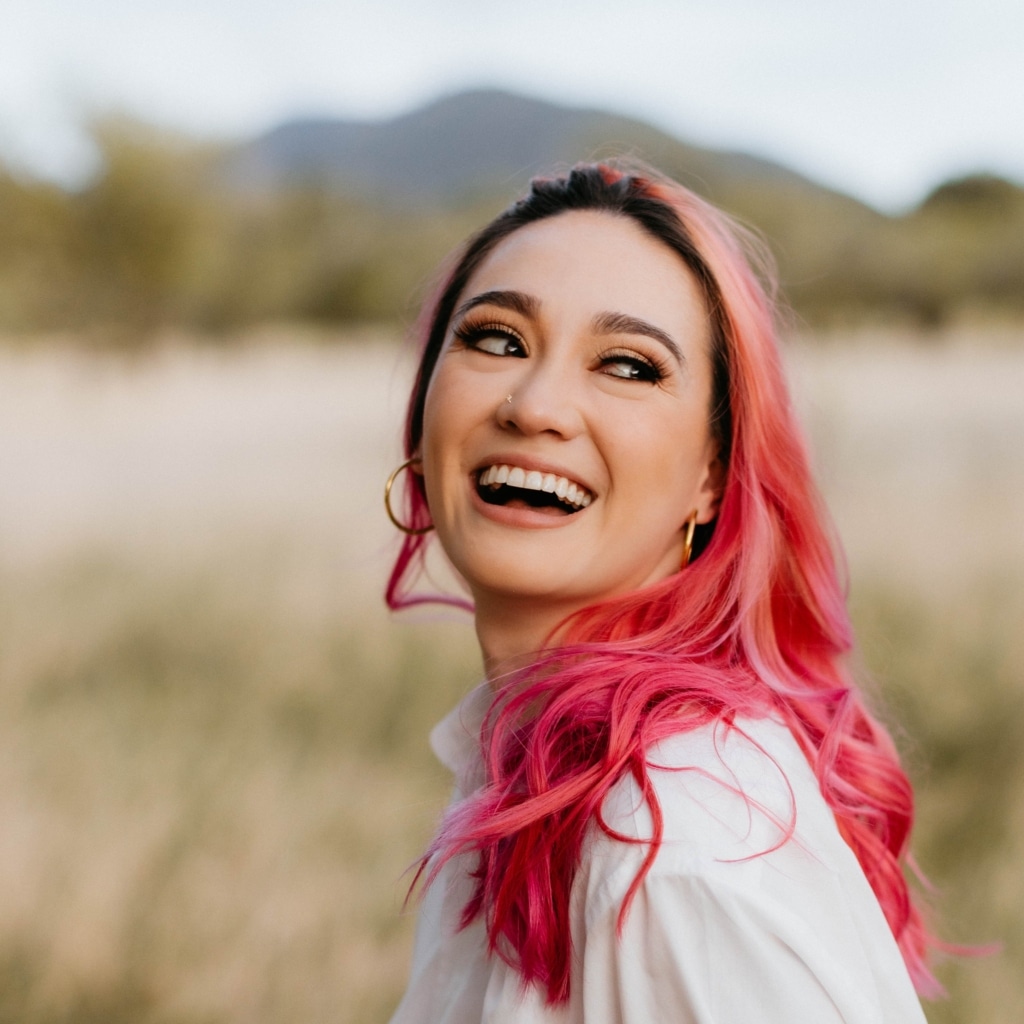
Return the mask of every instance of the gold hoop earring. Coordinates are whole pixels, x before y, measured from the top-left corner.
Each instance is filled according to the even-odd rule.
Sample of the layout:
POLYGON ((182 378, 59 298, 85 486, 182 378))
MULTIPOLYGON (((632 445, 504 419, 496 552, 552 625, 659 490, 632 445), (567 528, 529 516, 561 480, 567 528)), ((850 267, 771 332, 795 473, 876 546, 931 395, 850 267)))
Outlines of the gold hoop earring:
POLYGON ((691 557, 694 534, 698 512, 695 509, 688 518, 686 522, 686 529, 681 565, 680 569, 685 569, 689 563, 691 557))
POLYGON ((387 515, 390 520, 399 530, 408 535, 414 536, 426 534, 435 528, 433 524, 419 528, 411 528, 402 523, 396 516, 391 506, 390 497, 392 488, 397 478, 403 471, 420 462, 420 458, 410 458, 397 467, 388 477, 384 489, 384 502, 387 515))

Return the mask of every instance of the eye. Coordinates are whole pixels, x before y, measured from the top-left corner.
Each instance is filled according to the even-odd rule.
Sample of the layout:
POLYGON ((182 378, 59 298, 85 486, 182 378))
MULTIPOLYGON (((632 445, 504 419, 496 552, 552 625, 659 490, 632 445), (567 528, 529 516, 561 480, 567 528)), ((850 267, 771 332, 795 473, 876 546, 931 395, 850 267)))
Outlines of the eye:
POLYGON ((487 354, 502 357, 526 357, 525 341, 520 334, 505 324, 494 322, 479 324, 461 324, 453 328, 453 334, 466 348, 480 351, 487 354))
POLYGON ((600 364, 601 372, 620 379, 656 383, 662 380, 665 375, 664 369, 656 362, 635 352, 624 351, 607 353, 601 357, 600 364))

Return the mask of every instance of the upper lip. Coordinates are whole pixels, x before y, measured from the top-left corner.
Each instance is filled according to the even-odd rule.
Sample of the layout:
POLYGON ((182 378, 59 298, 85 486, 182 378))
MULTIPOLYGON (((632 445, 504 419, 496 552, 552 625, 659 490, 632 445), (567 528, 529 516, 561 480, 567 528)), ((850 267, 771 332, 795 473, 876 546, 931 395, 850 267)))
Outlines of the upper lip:
POLYGON ((596 498, 597 490, 586 478, 582 477, 575 471, 552 462, 523 454, 505 452, 489 456, 478 462, 472 472, 474 478, 478 476, 482 470, 495 465, 517 466, 527 471, 534 471, 566 478, 571 482, 585 489, 596 498))

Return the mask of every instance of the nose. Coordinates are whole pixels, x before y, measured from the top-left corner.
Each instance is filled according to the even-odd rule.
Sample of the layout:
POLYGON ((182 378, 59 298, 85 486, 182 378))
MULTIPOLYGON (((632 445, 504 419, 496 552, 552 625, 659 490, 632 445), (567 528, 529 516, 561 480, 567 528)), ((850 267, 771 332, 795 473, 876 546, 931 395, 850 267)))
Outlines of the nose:
POLYGON ((498 406, 497 414, 499 423, 503 429, 529 436, 547 434, 569 439, 579 434, 583 428, 584 420, 581 398, 578 387, 567 368, 559 366, 556 361, 536 360, 513 380, 507 382, 509 390, 498 406))

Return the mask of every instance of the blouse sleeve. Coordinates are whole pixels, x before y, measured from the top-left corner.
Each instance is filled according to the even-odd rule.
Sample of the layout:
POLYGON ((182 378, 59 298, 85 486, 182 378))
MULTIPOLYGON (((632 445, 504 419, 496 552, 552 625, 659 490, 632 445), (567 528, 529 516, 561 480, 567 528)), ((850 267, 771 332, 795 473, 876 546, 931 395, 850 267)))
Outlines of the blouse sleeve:
MULTIPOLYGON (((650 1024, 657 1021, 684 1024, 881 1024, 886 1020, 873 984, 857 984, 858 967, 836 962, 797 909, 777 905, 715 879, 699 876, 658 877, 646 881, 630 908, 621 937, 616 934, 618 906, 610 906, 588 930, 582 953, 582 990, 585 1024, 650 1024)), ((923 1022, 919 1009, 907 1020, 923 1022)))
POLYGON ((654 763, 673 767, 650 770, 664 818, 663 842, 618 931, 619 910, 647 849, 642 838, 651 836, 651 821, 634 784, 624 784, 604 806, 611 826, 642 841, 629 844, 599 836, 588 849, 579 873, 574 934, 585 1024, 927 1024, 896 943, 872 891, 819 792, 816 779, 784 725, 753 723, 747 733, 690 734, 655 750, 654 763))

